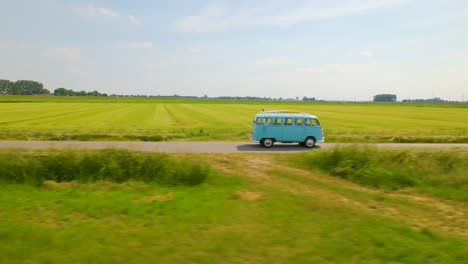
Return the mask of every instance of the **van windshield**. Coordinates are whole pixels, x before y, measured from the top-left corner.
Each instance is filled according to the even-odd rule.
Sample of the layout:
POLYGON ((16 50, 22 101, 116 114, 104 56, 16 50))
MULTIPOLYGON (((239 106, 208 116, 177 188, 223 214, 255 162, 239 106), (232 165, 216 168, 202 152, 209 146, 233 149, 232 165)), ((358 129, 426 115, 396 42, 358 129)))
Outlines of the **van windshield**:
POLYGON ((320 125, 317 119, 310 118, 306 118, 305 121, 305 125, 308 126, 318 126, 320 125))

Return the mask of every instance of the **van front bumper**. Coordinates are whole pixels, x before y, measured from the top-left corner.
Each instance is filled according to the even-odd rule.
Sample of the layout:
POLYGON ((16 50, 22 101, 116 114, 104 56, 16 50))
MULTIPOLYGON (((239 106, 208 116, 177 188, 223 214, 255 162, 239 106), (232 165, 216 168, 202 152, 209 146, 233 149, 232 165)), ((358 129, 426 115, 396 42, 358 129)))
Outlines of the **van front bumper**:
POLYGON ((256 143, 260 141, 256 140, 255 139, 252 135, 251 133, 249 136, 249 138, 251 141, 256 143))

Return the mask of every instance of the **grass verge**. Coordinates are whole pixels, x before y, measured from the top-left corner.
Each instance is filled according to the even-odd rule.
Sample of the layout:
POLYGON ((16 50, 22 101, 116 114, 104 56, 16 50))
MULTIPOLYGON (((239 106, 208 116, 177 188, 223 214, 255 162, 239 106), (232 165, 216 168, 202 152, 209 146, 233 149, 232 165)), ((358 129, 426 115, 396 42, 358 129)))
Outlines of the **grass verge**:
MULTIPOLYGON (((195 186, 177 185, 168 186, 149 183, 134 178, 120 183, 111 183, 102 181, 79 183, 68 186, 48 187, 13 183, 0 185, 0 263, 146 263, 150 262, 167 263, 461 263, 468 258, 468 243, 465 239, 428 228, 415 228, 396 218, 389 217, 376 210, 331 198, 332 190, 313 181, 304 181, 309 175, 293 179, 283 175, 279 177, 273 173, 259 178, 254 178, 259 171, 259 160, 254 160, 256 156, 227 155, 218 166, 227 168, 244 157, 247 161, 241 163, 242 167, 231 174, 218 172, 214 169, 203 182, 195 186), (299 186, 312 190, 305 193, 295 189, 299 186), (273 184, 278 178, 282 180, 279 185, 273 184)), ((99 159, 99 155, 105 155, 105 160, 116 160, 128 167, 126 160, 136 159, 139 164, 150 154, 134 152, 116 154, 125 158, 110 158, 112 150, 83 152, 22 151, 12 150, 1 154, 10 158, 25 157, 32 162, 40 162, 41 157, 58 155, 57 163, 87 157, 99 159)), ((165 163, 182 160, 199 164, 209 163, 215 168, 214 157, 207 155, 167 155, 165 163)), ((357 194, 347 191, 347 198, 352 201, 357 194)), ((133 174, 141 173, 137 169, 133 174)))
POLYGON ((349 180, 370 187, 387 190, 397 190, 405 188, 414 188, 419 191, 448 199, 463 201, 468 201, 468 166, 468 152, 461 150, 456 151, 447 149, 437 150, 379 149, 375 147, 349 146, 320 151, 304 153, 297 156, 303 166, 309 169, 319 169, 337 177, 349 180))
POLYGON ((0 182, 9 183, 25 183, 35 185, 39 185, 48 180, 58 182, 68 182, 73 181, 84 182, 109 181, 121 183, 129 180, 156 183, 163 185, 196 185, 204 182, 210 172, 208 167, 191 161, 187 159, 177 159, 166 154, 158 153, 148 153, 136 152, 125 150, 108 149, 100 151, 84 151, 62 150, 58 151, 52 150, 29 152, 0 152, 0 182))

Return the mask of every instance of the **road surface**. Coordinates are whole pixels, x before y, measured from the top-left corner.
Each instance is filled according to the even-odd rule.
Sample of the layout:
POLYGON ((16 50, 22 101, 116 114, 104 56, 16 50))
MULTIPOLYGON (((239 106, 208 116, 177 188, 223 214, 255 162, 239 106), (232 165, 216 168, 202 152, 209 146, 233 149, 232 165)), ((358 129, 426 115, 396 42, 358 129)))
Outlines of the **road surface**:
MULTIPOLYGON (((243 153, 253 152, 274 153, 299 152, 311 150, 326 149, 338 146, 347 146, 356 144, 346 143, 321 143, 312 149, 308 149, 297 144, 282 144, 278 143, 269 149, 263 147, 259 144, 248 142, 161 142, 107 141, 0 141, 0 148, 16 148, 39 149, 45 149, 49 148, 58 149, 70 148, 81 149, 94 149, 117 148, 144 151, 155 151, 171 153, 243 153)), ((468 144, 455 144, 443 143, 439 144, 431 143, 382 143, 380 144, 357 144, 358 145, 368 145, 386 148, 443 148, 450 147, 467 148, 468 144)))

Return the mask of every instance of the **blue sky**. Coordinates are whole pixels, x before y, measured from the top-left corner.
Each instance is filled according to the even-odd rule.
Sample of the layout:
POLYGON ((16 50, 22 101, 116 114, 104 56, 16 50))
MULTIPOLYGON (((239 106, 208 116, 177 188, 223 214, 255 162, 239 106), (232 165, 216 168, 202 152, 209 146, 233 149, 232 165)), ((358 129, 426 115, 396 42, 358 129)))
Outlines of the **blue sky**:
POLYGON ((60 86, 76 90, 96 90, 108 93, 161 95, 258 96, 292 98, 306 96, 329 100, 370 100, 376 93, 397 93, 398 99, 439 97, 452 100, 468 99, 468 1, 446 0, 373 0, 287 1, 273 0, 251 1, 240 0, 232 1, 127 1, 105 0, 83 1, 61 0, 0 0, 0 79, 29 79, 41 81, 50 91, 60 86))

